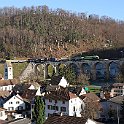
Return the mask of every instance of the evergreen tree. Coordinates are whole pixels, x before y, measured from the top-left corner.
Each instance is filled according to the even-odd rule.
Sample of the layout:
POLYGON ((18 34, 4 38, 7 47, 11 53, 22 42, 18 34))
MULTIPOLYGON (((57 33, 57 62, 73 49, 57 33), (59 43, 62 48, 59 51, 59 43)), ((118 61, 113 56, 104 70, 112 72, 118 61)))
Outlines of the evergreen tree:
POLYGON ((65 77, 65 78, 68 82, 70 84, 75 84, 76 82, 77 76, 75 71, 72 67, 68 66, 69 67, 64 67, 64 68, 60 70, 60 75, 65 77))
POLYGON ((34 113, 33 113, 35 121, 36 121, 36 124, 43 124, 45 120, 45 108, 44 103, 41 97, 39 96, 37 96, 35 100, 34 113))

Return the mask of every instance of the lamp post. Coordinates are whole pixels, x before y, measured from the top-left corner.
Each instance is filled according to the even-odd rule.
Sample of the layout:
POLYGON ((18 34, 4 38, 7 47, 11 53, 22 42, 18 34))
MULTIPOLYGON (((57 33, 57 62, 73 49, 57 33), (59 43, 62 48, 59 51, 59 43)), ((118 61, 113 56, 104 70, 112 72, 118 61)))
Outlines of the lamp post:
POLYGON ((117 116, 118 124, 119 124, 119 116, 118 105, 117 106, 117 116))

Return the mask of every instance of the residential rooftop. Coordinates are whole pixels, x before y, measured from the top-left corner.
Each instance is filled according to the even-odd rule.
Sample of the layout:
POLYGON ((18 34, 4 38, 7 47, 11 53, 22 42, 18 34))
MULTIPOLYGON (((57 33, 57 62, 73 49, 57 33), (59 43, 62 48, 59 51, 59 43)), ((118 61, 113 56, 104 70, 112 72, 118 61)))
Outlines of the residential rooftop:
POLYGON ((112 102, 118 104, 122 104, 122 101, 124 101, 124 95, 119 95, 121 96, 117 96, 110 99, 107 101, 112 102))
POLYGON ((46 120, 44 124, 86 124, 87 121, 88 120, 80 117, 66 116, 53 116, 51 117, 50 117, 46 120))
POLYGON ((18 80, 16 79, 11 79, 7 80, 0 80, 0 86, 3 86, 14 85, 18 83, 18 80))
POLYGON ((53 91, 47 92, 44 97, 45 97, 45 99, 59 100, 62 100, 67 101, 74 98, 77 98, 77 95, 72 93, 68 91, 69 90, 60 86, 59 88, 53 91))

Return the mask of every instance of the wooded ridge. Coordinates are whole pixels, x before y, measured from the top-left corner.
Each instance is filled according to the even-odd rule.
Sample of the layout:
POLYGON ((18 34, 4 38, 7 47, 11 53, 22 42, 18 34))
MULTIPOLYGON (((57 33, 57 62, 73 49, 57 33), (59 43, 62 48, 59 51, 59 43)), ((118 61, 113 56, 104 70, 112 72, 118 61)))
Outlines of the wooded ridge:
POLYGON ((22 9, 13 7, 0 8, 0 57, 3 58, 8 54, 12 57, 39 57, 43 56, 45 57, 49 57, 53 56, 59 58, 64 56, 68 56, 73 54, 91 50, 117 48, 124 46, 124 21, 118 21, 106 16, 99 17, 98 15, 88 15, 85 13, 76 13, 60 9, 55 9, 57 10, 50 9, 46 6, 41 6, 35 7, 23 7, 22 9))

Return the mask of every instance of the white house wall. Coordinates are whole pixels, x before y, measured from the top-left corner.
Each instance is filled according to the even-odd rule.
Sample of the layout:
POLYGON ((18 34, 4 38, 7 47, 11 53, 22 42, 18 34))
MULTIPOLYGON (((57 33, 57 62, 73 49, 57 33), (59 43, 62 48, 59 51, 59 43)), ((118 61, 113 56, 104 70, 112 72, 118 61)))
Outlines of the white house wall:
POLYGON ((4 120, 7 119, 7 114, 6 116, 5 111, 0 111, 0 120, 4 120))
POLYGON ((81 99, 77 97, 77 98, 70 99, 69 102, 69 116, 75 116, 76 113, 76 117, 81 117, 81 114, 80 114, 82 110, 82 108, 83 106, 84 108, 84 103, 81 99), (74 108, 75 106, 75 110, 74 112, 74 108), (81 106, 82 106, 82 107, 81 107, 81 106))
POLYGON ((61 106, 62 107, 66 107, 66 112, 62 112, 64 114, 69 115, 69 109, 68 111, 69 105, 68 101, 65 101, 65 104, 62 103, 62 101, 57 100, 57 103, 55 103, 55 100, 52 100, 52 102, 48 102, 50 101, 47 99, 45 101, 45 114, 47 118, 48 116, 48 112, 50 114, 57 113, 61 113, 61 106), (58 111, 54 110, 50 110, 48 109, 48 105, 57 106, 58 106, 58 111))
POLYGON ((13 107, 13 110, 18 110, 19 105, 20 106, 24 107, 22 108, 25 109, 25 105, 24 101, 23 101, 17 97, 15 96, 13 96, 13 97, 9 99, 6 103, 4 103, 3 107, 9 111, 9 107, 13 107), (18 102, 20 103, 17 103, 18 102))
POLYGON ((112 88, 110 94, 111 98, 112 97, 119 95, 124 95, 124 87, 122 88, 118 88, 120 87, 116 88, 112 88))
POLYGON ((11 91, 15 85, 9 85, 5 86, 0 86, 0 90, 3 91, 11 91))

